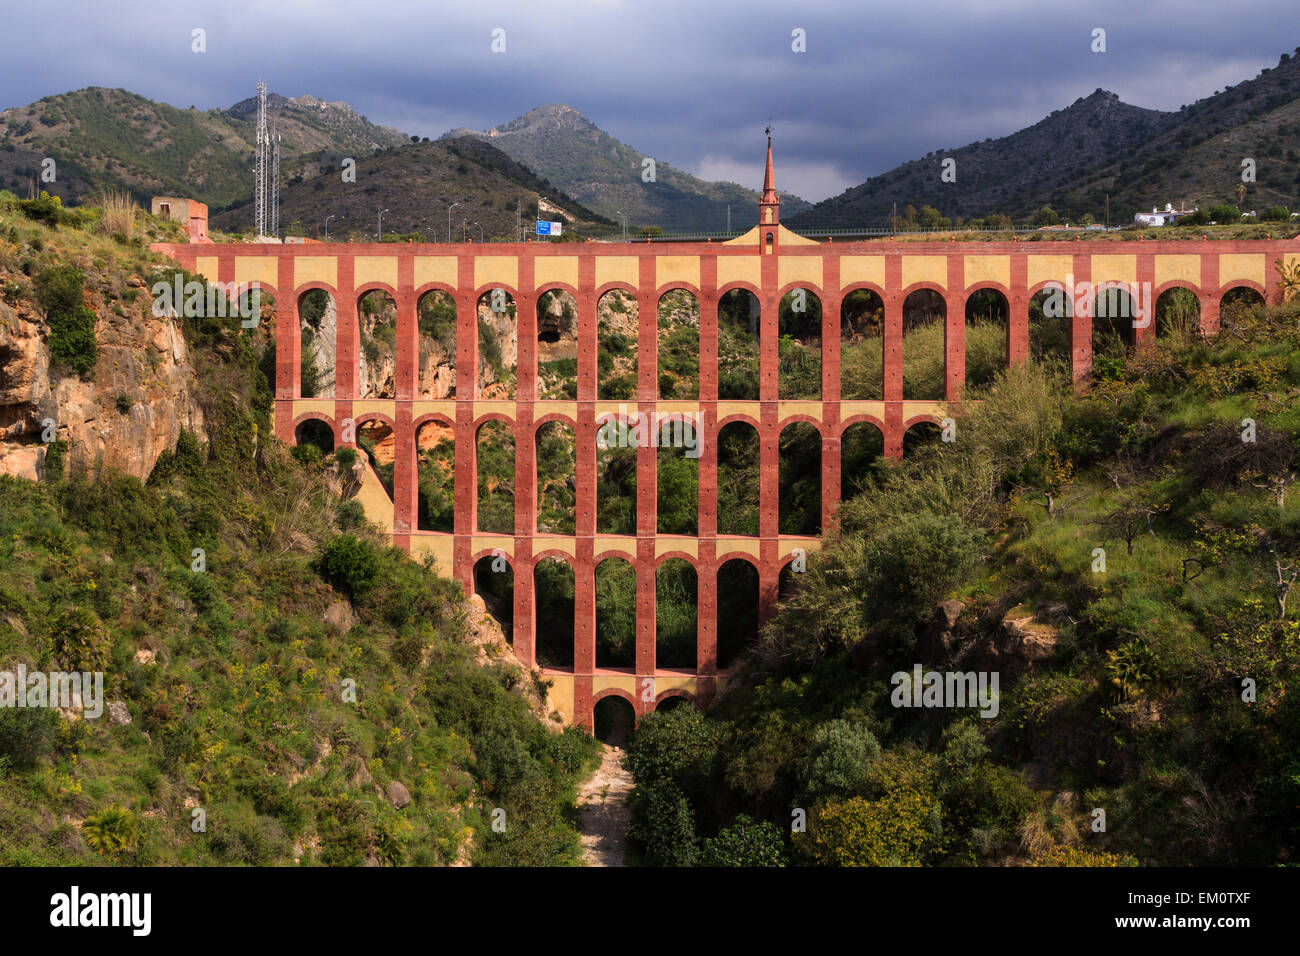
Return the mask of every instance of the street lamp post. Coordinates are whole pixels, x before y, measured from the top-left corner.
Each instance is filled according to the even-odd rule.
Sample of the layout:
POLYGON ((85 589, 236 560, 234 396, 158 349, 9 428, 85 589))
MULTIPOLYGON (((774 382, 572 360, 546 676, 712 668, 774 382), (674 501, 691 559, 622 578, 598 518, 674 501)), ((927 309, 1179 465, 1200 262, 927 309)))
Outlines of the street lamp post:
POLYGON ((626 223, 626 216, 621 210, 617 210, 616 214, 620 216, 622 223, 622 236, 624 242, 627 238, 626 223))
POLYGON ((484 234, 482 224, 475 222, 469 224, 471 227, 476 226, 479 228, 480 234, 480 244, 484 243, 484 234))
POLYGON ((452 243, 451 225, 452 211, 456 206, 460 204, 459 202, 450 204, 448 211, 448 243, 452 243))
POLYGON ((379 210, 377 228, 377 241, 382 241, 382 215, 390 210, 386 209, 379 210))
POLYGON ((328 229, 329 227, 329 222, 332 218, 336 218, 334 214, 330 214, 332 215, 327 216, 324 222, 324 237, 326 241, 328 241, 329 235, 328 229))

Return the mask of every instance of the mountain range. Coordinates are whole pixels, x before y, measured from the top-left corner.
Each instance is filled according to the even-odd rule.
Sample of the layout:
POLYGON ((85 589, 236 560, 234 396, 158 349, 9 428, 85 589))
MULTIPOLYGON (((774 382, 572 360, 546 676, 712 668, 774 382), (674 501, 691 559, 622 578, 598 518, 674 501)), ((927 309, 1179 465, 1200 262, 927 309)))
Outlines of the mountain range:
POLYGON ((1005 214, 1019 220, 1048 204, 1064 217, 1077 218, 1087 213, 1102 221, 1108 197, 1111 222, 1131 221, 1133 214, 1167 202, 1192 206, 1237 202, 1236 187, 1242 180, 1242 159, 1254 159, 1256 182, 1247 185, 1246 209, 1277 204, 1300 209, 1300 48, 1295 58, 1283 53, 1279 63, 1253 78, 1174 111, 1149 110, 1123 103, 1116 94, 1099 89, 1029 127, 1012 134, 930 154, 887 171, 785 220, 792 229, 887 225, 893 207, 932 205, 950 218, 1005 214), (940 179, 945 159, 955 160, 955 182, 940 179))

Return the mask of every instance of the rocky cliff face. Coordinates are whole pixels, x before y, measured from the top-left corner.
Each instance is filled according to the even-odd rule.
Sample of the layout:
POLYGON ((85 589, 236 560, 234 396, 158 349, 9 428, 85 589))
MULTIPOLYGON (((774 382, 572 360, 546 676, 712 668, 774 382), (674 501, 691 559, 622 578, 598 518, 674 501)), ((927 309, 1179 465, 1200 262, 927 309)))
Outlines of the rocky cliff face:
MULTIPOLYGON (((194 397, 195 375, 180 328, 173 319, 153 317, 143 279, 134 276, 128 285, 141 291, 134 302, 105 303, 96 293, 88 293, 87 303, 97 315, 98 361, 90 382, 51 369, 45 317, 21 295, 0 303, 0 473, 36 480, 43 477, 50 437, 66 444, 65 460, 70 468, 117 469, 145 480, 162 451, 174 446, 182 427, 202 434, 204 416, 194 397)), ((22 287, 23 276, 2 276, 22 287)))

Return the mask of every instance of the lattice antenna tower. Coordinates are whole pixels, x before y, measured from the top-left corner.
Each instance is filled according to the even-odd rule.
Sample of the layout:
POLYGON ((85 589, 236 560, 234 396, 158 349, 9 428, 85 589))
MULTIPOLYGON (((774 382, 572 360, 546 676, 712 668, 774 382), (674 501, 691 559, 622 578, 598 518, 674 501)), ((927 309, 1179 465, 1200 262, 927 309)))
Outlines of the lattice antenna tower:
POLYGON ((274 237, 279 237, 280 168, 280 149, 281 137, 276 128, 272 127, 270 134, 271 152, 271 167, 269 213, 270 227, 269 234, 274 237))
POLYGON ((256 157, 255 222, 256 236, 266 236, 267 218, 267 165, 269 140, 266 122, 266 84, 259 80, 257 87, 258 109, 258 119, 256 137, 256 157))

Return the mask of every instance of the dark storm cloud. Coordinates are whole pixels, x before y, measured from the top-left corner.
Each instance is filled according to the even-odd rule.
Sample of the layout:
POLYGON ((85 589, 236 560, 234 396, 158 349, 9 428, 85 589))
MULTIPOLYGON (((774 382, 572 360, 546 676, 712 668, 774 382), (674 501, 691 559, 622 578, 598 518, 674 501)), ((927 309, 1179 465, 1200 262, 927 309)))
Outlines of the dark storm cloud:
POLYGON ((61 4, 58 19, 34 20, 0 57, 0 88, 9 107, 86 85, 120 87, 181 107, 225 107, 251 94, 260 74, 275 92, 346 101, 374 121, 433 138, 452 126, 491 127, 551 101, 568 103, 625 143, 696 174, 757 185, 761 175, 762 129, 770 115, 774 123, 779 187, 818 200, 911 158, 1021 128, 1101 87, 1140 107, 1171 109, 1253 76, 1300 42, 1292 0, 1216 4, 1104 2, 1056 9, 1044 2, 925 3, 624 2, 617 0, 481 3, 451 6, 421 2, 197 2, 160 5, 75 0, 61 4), (506 53, 490 52, 491 29, 506 29, 506 53), (1092 29, 1106 29, 1107 53, 1090 52, 1092 29), (190 52, 194 28, 206 29, 207 53, 190 52), (791 51, 794 28, 806 30, 807 53, 791 51))

